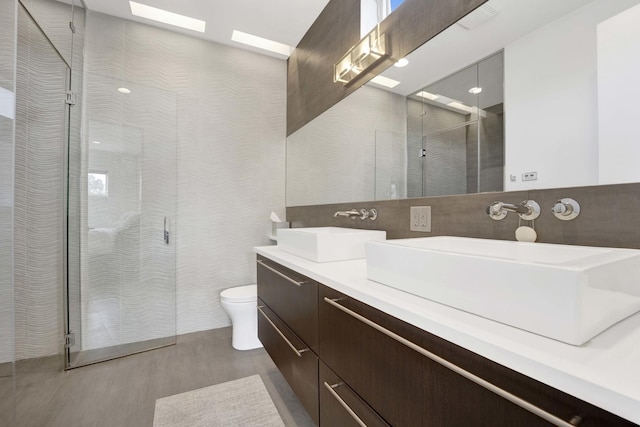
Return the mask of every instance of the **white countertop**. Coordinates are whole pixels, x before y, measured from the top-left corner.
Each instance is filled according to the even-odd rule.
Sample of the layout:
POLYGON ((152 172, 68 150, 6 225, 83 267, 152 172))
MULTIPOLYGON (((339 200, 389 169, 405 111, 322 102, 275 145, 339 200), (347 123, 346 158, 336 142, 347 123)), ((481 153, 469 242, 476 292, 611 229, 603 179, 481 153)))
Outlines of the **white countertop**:
POLYGON ((636 423, 640 424, 640 312, 618 323, 580 347, 569 345, 465 312, 371 281, 366 279, 366 263, 364 259, 337 262, 317 263, 281 251, 275 246, 255 247, 255 252, 323 284, 424 330, 555 388, 636 423))

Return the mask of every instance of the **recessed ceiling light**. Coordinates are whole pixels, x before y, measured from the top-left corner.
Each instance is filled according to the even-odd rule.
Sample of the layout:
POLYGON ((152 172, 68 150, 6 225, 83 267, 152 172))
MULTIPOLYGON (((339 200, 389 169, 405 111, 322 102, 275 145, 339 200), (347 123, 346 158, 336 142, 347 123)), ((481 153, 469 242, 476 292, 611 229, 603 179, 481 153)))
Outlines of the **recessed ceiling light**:
POLYGON ((409 62, 406 58, 402 58, 396 62, 395 61, 394 66, 400 68, 407 66, 409 62))
POLYGON ((136 16, 179 27, 203 33, 205 32, 206 22, 204 21, 178 14, 161 9, 153 7, 132 1, 130 3, 131 13, 136 16))
POLYGON ((121 87, 117 89, 118 91, 119 92, 125 94, 130 94, 131 92, 131 90, 127 88, 121 87))
POLYGON ((440 98, 440 95, 437 95, 424 91, 420 91, 415 95, 426 99, 433 100, 440 98))
POLYGON ((482 92, 482 88, 480 87, 474 87, 470 89, 469 88, 468 92, 475 95, 480 93, 482 92))
POLYGON ((97 141, 93 141, 94 144, 101 144, 101 142, 97 141))
POLYGON ((272 52, 280 54, 288 58, 293 50, 293 48, 287 45, 267 39, 246 33, 234 29, 231 40, 272 52))
POLYGON ((400 82, 386 77, 382 76, 379 75, 370 80, 372 82, 376 84, 384 86, 390 88, 392 88, 400 84, 400 82))

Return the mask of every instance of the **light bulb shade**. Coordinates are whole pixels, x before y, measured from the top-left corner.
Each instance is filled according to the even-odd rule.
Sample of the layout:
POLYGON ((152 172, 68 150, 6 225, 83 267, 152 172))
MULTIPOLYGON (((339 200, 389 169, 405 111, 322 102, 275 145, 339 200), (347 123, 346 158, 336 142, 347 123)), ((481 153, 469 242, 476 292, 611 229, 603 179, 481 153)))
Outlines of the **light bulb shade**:
POLYGON ((351 73, 353 66, 351 59, 351 55, 347 54, 340 59, 334 66, 334 82, 339 81, 345 83, 353 78, 348 76, 351 73))
POLYGON ((379 34, 379 28, 377 25, 373 30, 362 39, 343 56, 334 66, 334 82, 340 82, 347 85, 356 79, 357 76, 371 68, 383 59, 389 56, 386 50, 386 34, 379 34))

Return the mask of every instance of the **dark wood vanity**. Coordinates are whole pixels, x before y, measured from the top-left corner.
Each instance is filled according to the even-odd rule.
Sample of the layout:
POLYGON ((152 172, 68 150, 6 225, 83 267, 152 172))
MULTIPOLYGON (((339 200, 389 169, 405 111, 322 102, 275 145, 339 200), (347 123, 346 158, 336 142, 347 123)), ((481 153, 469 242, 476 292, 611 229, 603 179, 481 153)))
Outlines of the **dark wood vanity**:
POLYGON ((259 336, 266 349, 314 421, 321 426, 539 426, 547 425, 582 426, 631 426, 636 425, 613 414, 517 372, 396 318, 259 255, 257 273, 259 305, 259 336))

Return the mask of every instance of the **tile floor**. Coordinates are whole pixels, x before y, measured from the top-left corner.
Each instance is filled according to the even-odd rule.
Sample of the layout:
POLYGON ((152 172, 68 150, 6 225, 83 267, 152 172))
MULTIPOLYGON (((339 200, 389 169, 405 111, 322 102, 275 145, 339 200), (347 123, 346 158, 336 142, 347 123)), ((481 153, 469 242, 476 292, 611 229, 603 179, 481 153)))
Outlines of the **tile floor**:
POLYGON ((260 374, 286 426, 314 426, 312 422, 264 349, 237 351, 231 347, 231 327, 179 336, 176 345, 64 372, 62 356, 20 362, 16 364, 17 427, 128 427, 152 427, 156 399, 256 374, 260 374))

